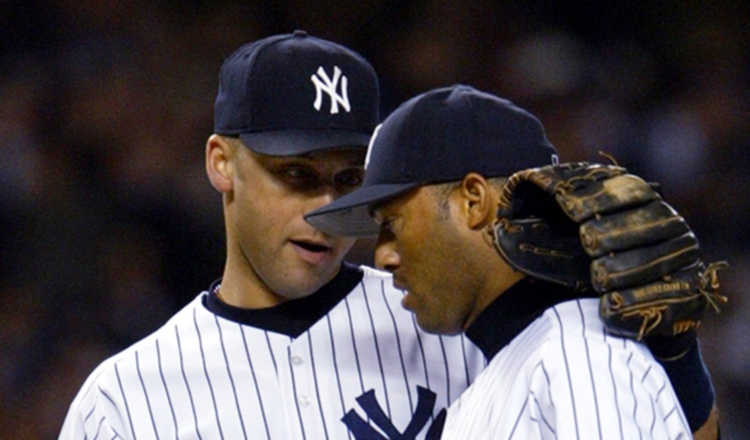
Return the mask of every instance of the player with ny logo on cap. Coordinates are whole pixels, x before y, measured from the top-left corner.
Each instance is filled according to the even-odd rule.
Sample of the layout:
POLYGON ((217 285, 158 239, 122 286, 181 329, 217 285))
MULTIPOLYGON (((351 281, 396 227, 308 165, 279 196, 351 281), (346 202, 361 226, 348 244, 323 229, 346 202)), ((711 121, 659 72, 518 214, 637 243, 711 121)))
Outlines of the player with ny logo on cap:
POLYGON ((60 439, 106 438, 301 439, 422 439, 436 415, 467 387, 485 364, 480 351, 464 338, 447 338, 423 333, 400 303, 403 293, 393 288, 389 275, 341 261, 355 240, 324 234, 308 224, 302 216, 361 186, 366 147, 379 118, 379 85, 372 67, 360 56, 342 46, 298 32, 266 38, 239 48, 222 66, 215 108, 215 131, 206 145, 206 167, 210 183, 222 194, 227 242, 225 274, 155 333, 101 364, 91 375, 71 405, 60 439))

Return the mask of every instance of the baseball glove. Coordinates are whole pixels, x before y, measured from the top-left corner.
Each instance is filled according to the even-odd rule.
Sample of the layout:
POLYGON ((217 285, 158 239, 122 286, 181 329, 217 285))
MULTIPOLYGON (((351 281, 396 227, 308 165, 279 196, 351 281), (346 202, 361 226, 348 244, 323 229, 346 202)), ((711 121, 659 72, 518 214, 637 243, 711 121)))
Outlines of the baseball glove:
POLYGON ((619 166, 577 162, 524 170, 511 175, 502 190, 497 219, 493 227, 493 242, 500 255, 514 268, 535 277, 566 285, 582 293, 600 297, 600 315, 607 330, 640 340, 647 336, 670 337, 694 331, 699 326, 705 310, 710 305, 718 312, 728 299, 718 293, 719 285, 717 271, 727 266, 726 262, 703 264, 697 239, 683 218, 664 201, 655 187, 619 166))

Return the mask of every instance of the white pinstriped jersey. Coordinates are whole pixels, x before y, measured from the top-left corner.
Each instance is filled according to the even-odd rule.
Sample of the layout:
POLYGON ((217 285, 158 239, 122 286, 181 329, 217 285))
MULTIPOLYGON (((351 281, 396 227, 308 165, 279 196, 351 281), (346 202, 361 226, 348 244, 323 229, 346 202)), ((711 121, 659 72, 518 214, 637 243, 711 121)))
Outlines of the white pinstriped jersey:
POLYGON ((501 349, 467 391, 449 408, 443 431, 443 439, 632 439, 691 439, 692 434, 666 373, 643 345, 606 334, 599 318, 598 299, 580 299, 560 303, 548 309, 501 349))
POLYGON ((421 332, 412 314, 401 307, 402 292, 393 289, 390 275, 363 267, 364 277, 330 312, 297 337, 242 324, 211 312, 205 307, 208 291, 200 295, 153 334, 103 363, 91 374, 72 403, 59 439, 220 439, 288 439, 423 438, 434 416, 460 394, 486 365, 483 354, 465 337, 441 337, 421 332))

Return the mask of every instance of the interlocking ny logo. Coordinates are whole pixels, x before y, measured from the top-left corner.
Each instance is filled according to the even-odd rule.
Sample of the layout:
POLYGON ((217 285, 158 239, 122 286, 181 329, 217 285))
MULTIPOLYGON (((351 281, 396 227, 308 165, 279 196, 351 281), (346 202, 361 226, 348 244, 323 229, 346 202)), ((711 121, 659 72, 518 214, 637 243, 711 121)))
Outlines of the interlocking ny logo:
POLYGON ((346 76, 343 76, 341 70, 336 66, 334 66, 333 79, 329 77, 321 65, 315 74, 310 77, 316 89, 316 98, 313 105, 316 110, 320 111, 323 99, 322 96, 324 91, 330 98, 331 102, 330 113, 336 115, 339 111, 339 103, 346 112, 350 112, 350 106, 347 89, 348 81, 346 76), (341 79, 341 93, 339 96, 336 89, 341 79))
POLYGON ((428 389, 417 386, 418 396, 417 407, 410 422, 402 434, 398 430, 377 402, 374 390, 370 390, 355 399, 371 421, 386 435, 385 437, 358 415, 353 409, 346 413, 342 420, 356 440, 413 440, 424 428, 432 415, 436 399, 436 394, 428 389))

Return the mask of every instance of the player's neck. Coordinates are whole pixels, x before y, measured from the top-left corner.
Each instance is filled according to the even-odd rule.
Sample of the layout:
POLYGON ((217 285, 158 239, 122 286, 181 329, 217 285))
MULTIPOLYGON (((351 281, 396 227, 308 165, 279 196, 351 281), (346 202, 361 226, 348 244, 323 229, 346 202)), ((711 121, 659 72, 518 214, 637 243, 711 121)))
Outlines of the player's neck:
POLYGON ((228 264, 225 268, 220 287, 217 292, 217 296, 225 303, 232 306, 248 309, 255 309, 273 307, 289 300, 273 292, 259 279, 256 274, 247 274, 246 271, 237 270, 234 266, 228 264))
POLYGON ((468 328, 479 315, 493 302, 506 291, 521 280, 526 277, 526 275, 513 269, 502 261, 497 255, 491 255, 486 258, 493 258, 483 260, 486 271, 482 278, 484 282, 480 284, 477 295, 474 309, 464 324, 464 331, 468 328))

